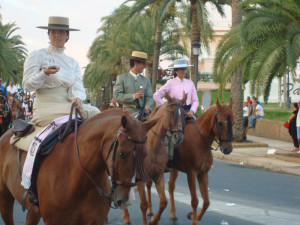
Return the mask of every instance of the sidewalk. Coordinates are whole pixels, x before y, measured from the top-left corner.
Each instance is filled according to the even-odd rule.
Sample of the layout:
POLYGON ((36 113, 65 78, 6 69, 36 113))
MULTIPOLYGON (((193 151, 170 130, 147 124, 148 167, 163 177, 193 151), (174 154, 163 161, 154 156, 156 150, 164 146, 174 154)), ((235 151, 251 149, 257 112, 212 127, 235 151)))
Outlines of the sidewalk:
MULTIPOLYGON (((231 161, 246 165, 263 168, 272 171, 298 175, 300 176, 300 157, 292 157, 288 156, 293 148, 293 143, 289 142, 279 141, 277 140, 259 137, 257 136, 247 135, 248 140, 259 144, 255 145, 260 147, 251 147, 252 143, 246 144, 233 144, 233 149, 232 153, 228 155, 224 155, 220 150, 216 151, 213 151, 214 158, 231 161), (275 151, 275 154, 269 154, 275 151)), ((300 155, 300 153, 292 153, 295 154, 300 155)))

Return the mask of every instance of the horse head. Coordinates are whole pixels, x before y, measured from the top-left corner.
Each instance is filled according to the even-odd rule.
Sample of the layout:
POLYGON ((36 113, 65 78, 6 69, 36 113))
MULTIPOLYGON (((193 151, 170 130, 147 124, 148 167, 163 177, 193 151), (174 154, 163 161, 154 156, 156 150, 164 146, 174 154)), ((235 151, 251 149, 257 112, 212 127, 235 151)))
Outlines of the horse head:
POLYGON ((144 159, 147 155, 146 143, 147 137, 147 132, 156 124, 159 119, 155 119, 145 123, 143 123, 135 119, 133 119, 128 116, 122 116, 121 121, 121 127, 118 132, 117 137, 113 143, 110 149, 107 157, 110 157, 111 160, 106 160, 107 165, 109 173, 111 177, 113 197, 114 205, 122 209, 127 207, 128 205, 130 188, 136 185, 136 181, 141 181, 145 182, 149 179, 147 174, 144 168, 144 159))
POLYGON ((184 98, 180 100, 179 100, 175 98, 171 98, 166 92, 166 97, 168 102, 167 105, 167 111, 168 119, 164 121, 167 123, 167 129, 171 134, 171 140, 175 147, 182 143, 184 136, 184 131, 186 123, 185 116, 185 112, 183 108, 183 106, 185 103, 187 98, 187 94, 184 94, 184 98))
POLYGON ((229 100, 229 104, 227 105, 221 105, 217 98, 216 106, 217 110, 214 119, 214 131, 215 135, 217 138, 218 143, 220 146, 220 150, 226 155, 227 155, 231 153, 233 149, 232 145, 233 137, 233 131, 232 133, 233 125, 233 121, 234 121, 232 109, 232 99, 229 100))

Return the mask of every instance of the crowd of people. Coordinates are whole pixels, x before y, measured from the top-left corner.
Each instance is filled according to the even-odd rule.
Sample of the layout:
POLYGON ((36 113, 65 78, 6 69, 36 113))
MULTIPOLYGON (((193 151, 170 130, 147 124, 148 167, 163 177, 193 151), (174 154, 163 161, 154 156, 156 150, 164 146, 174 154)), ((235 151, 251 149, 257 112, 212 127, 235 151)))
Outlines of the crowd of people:
POLYGON ((243 103, 243 124, 244 128, 250 127, 248 128, 254 128, 256 119, 259 119, 264 117, 264 112, 263 107, 260 101, 255 97, 253 97, 253 102, 250 97, 250 96, 247 97, 247 101, 243 103), (249 127, 248 124, 248 120, 249 122, 249 127))
POLYGON ((3 100, 4 98, 6 109, 5 111, 10 111, 15 107, 11 104, 15 101, 17 101, 18 106, 17 104, 18 109, 20 109, 20 113, 18 114, 18 118, 27 119, 31 117, 32 115, 32 107, 34 100, 35 95, 33 93, 32 95, 28 93, 26 94, 21 90, 20 90, 15 86, 13 81, 9 81, 9 85, 7 87, 4 83, 3 84, 1 78, 0 81, 0 95, 3 100))

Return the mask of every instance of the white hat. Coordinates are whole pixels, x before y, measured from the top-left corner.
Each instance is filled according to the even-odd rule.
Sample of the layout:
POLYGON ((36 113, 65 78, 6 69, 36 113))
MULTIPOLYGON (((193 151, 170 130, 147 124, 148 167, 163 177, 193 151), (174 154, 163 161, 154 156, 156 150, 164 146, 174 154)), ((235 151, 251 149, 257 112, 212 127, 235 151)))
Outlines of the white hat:
POLYGON ((168 67, 168 69, 184 68, 188 67, 192 67, 194 65, 188 65, 187 63, 187 59, 176 59, 178 60, 174 60, 174 64, 173 67, 168 67))

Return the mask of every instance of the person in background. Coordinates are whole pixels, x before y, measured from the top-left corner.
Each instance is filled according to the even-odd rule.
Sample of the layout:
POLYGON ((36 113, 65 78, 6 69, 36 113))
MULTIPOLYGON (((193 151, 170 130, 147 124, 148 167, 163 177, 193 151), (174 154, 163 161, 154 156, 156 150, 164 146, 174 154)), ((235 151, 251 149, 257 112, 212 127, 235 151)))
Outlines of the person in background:
POLYGON ((255 123, 256 119, 262 118, 264 115, 264 113, 263 109, 260 104, 259 104, 257 99, 254 99, 254 111, 253 116, 250 117, 250 119, 249 128, 253 128, 255 127, 255 123))
POLYGON ((8 85, 6 89, 7 91, 7 96, 9 97, 13 97, 18 93, 18 89, 17 88, 14 84, 13 81, 10 81, 9 83, 9 87, 8 85))
POLYGON ((196 89, 194 83, 190 80, 184 78, 187 68, 192 66, 194 65, 188 65, 186 59, 176 59, 178 60, 174 60, 174 66, 172 67, 167 68, 170 69, 174 69, 175 74, 175 78, 168 80, 165 85, 164 85, 158 90, 154 93, 153 97, 157 105, 161 105, 165 102, 161 98, 167 93, 172 98, 183 99, 184 95, 184 94, 188 94, 187 96, 186 103, 184 106, 184 108, 186 112, 186 116, 190 118, 194 116, 197 111, 198 105, 199 107, 199 102, 196 89))
POLYGON ((91 100, 87 99, 87 105, 91 105, 90 101, 91 100))
MULTIPOLYGON (((297 135, 298 143, 300 143, 300 113, 299 115, 300 110, 299 109, 297 114, 296 121, 296 125, 297 135)), ((298 110, 300 107, 300 100, 298 103, 298 110)))
POLYGON ((247 104, 249 111, 249 117, 253 111, 253 102, 250 98, 250 96, 247 96, 246 106, 247 104))
POLYGON ((2 82, 1 78, 0 81, 0 88, 2 91, 2 95, 6 95, 5 96, 7 95, 7 91, 6 88, 2 82))
POLYGON ((243 105, 243 126, 245 129, 248 125, 248 120, 250 113, 250 111, 248 106, 246 102, 244 102, 243 105))
POLYGON ((299 107, 297 103, 294 103, 292 107, 293 111, 288 120, 289 124, 289 133, 291 136, 293 140, 294 146, 294 150, 293 148, 292 152, 298 152, 299 150, 299 143, 297 137, 297 128, 296 124, 297 120, 297 116, 299 109, 299 107))
POLYGON ((143 52, 133 51, 130 60, 130 71, 124 74, 117 76, 116 83, 113 88, 113 99, 119 103, 123 103, 123 108, 140 120, 144 117, 151 112, 154 104, 153 98, 152 87, 149 78, 142 75, 147 63, 147 54, 143 52))

